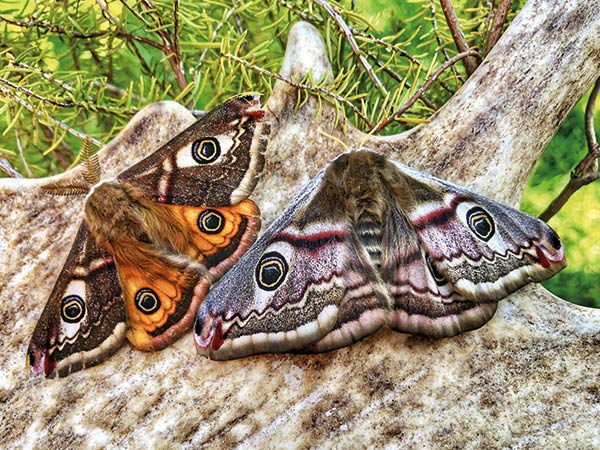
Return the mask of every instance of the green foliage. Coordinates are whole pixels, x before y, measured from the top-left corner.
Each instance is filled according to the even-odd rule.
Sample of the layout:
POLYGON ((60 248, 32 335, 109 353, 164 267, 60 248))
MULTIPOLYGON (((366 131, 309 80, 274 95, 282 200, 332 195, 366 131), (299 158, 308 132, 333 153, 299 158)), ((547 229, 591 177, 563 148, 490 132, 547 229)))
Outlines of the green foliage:
MULTIPOLYGON (((549 223, 561 237, 567 253, 568 267, 552 278, 542 284, 558 296, 578 304, 600 308, 600 244, 598 231, 600 227, 600 184, 596 182, 580 189, 549 223)), ((538 215, 559 193, 568 181, 571 171, 583 157, 587 151, 587 147, 584 126, 584 111, 587 100, 585 96, 570 113, 538 162, 525 190, 521 206, 523 210, 533 215, 538 215)))
MULTIPOLYGON (((361 0, 337 2, 287 0, 265 1, 250 0, 233 2, 181 0, 90 0, 45 2, 8 0, 0 3, 0 164, 9 163, 24 176, 39 177, 60 172, 79 162, 81 142, 87 138, 98 146, 111 140, 141 107, 167 98, 197 109, 208 109, 233 94, 246 91, 270 92, 278 77, 290 28, 298 20, 308 20, 323 33, 335 79, 332 84, 319 79, 311 88, 305 80, 287 80, 300 89, 301 101, 309 92, 333 104, 362 130, 393 134, 425 121, 459 89, 467 77, 466 60, 451 61, 459 53, 438 0, 361 0), (336 15, 350 28, 352 36, 342 34, 336 15), (433 82, 421 96, 416 95, 428 80, 433 82), (358 63, 357 52, 366 59, 358 63)), ((589 187, 569 204, 553 222, 567 245, 572 281, 549 281, 551 290, 572 284, 574 288, 554 292, 566 298, 588 304, 599 298, 596 263, 598 253, 591 224, 567 219, 585 217, 597 210, 598 186, 589 187), (570 211, 585 204, 586 214, 570 211), (586 244, 578 254, 577 242, 585 240, 586 244)), ((553 179, 559 174, 567 175, 585 149, 580 129, 583 123, 580 115, 570 117, 563 128, 577 134, 575 145, 559 132, 530 183, 537 191, 525 197, 524 207, 534 213, 549 202, 563 181, 553 179)), ((478 63, 488 50, 498 3, 480 0, 452 0, 468 48, 479 51, 474 60, 478 63)), ((502 26, 506 27, 523 1, 513 3, 502 26)))
MULTIPOLYGON (((127 2, 119 0, 37 2, 12 0, 0 4, 0 32, 3 36, 0 46, 0 126, 3 130, 0 146, 0 154, 26 176, 42 176, 64 170, 79 161, 76 155, 80 140, 89 135, 96 145, 108 142, 142 106, 169 98, 195 108, 206 109, 240 91, 271 91, 285 51, 285 40, 292 24, 301 19, 310 21, 323 32, 336 77, 334 84, 321 83, 310 91, 341 107, 360 129, 369 130, 408 101, 431 73, 457 53, 439 7, 429 0, 394 2, 389 0, 346 2, 335 6, 353 33, 357 46, 372 68, 371 74, 359 65, 347 38, 329 14, 318 3, 299 1, 196 2, 192 0, 127 2), (373 87, 375 78, 382 84, 380 88, 373 87)), ((394 133, 424 121, 456 91, 465 79, 465 70, 460 62, 447 68, 429 90, 403 114, 383 129, 384 133, 394 133)), ((471 46, 482 48, 489 23, 489 3, 471 0, 455 6, 471 46)))

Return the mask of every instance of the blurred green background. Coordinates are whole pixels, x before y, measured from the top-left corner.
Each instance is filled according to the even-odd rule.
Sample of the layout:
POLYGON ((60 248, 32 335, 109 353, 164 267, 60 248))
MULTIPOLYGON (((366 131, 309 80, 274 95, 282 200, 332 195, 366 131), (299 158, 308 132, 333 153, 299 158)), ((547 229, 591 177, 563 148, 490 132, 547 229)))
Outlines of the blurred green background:
MULTIPOLYGON (((568 265, 564 270, 542 284, 556 295, 576 303, 587 306, 600 307, 600 218, 600 183, 597 181, 580 189, 549 222, 561 238, 566 249, 568 265)), ((541 213, 567 183, 571 171, 583 157, 587 151, 584 123, 584 112, 587 99, 587 94, 569 114, 538 162, 529 180, 522 199, 521 209, 533 215, 541 213)), ((597 112, 595 123, 598 128, 600 124, 597 112)))
MULTIPOLYGON (((330 90, 335 92, 343 102, 334 101, 361 130, 370 129, 358 112, 373 123, 407 101, 435 69, 457 53, 438 0, 361 0, 332 3, 352 28, 358 44, 389 93, 377 89, 361 67, 335 23, 317 3, 302 1, 272 1, 198 2, 194 0, 138 2, 88 0, 45 2, 7 0, 0 3, 0 155, 26 177, 39 177, 61 172, 78 163, 81 140, 73 131, 80 132, 106 144, 143 105, 166 99, 176 100, 191 108, 208 109, 233 94, 249 90, 269 93, 281 64, 290 27, 299 20, 308 20, 322 32, 337 79, 332 86, 323 86, 323 100, 333 102, 330 90)), ((549 223, 560 235, 567 249, 568 268, 543 284, 556 295, 582 305, 600 307, 600 232, 600 183, 583 187, 549 223)), ((566 184, 570 173, 586 151, 583 114, 585 98, 571 112, 538 163, 523 196, 522 209, 534 215, 539 214, 566 184)), ((384 130, 385 135, 401 132, 427 120, 467 79, 462 62, 449 69, 401 119, 384 130)), ((453 0, 454 7, 469 46, 484 54, 497 1, 453 0)), ((524 2, 511 3, 505 28, 524 2)))

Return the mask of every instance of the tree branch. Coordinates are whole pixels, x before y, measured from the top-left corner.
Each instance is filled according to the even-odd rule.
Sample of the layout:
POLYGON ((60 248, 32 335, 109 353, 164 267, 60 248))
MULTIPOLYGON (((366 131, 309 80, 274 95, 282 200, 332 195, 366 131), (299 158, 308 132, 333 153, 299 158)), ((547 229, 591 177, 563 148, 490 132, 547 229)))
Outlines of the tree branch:
POLYGON ((0 93, 12 98, 23 107, 37 116, 45 119, 49 121, 58 127, 81 139, 85 139, 89 137, 94 144, 98 146, 102 146, 102 143, 96 139, 86 134, 74 129, 70 127, 64 123, 57 120, 49 116, 46 116, 43 111, 34 108, 32 105, 13 93, 7 88, 3 86, 0 86, 0 93))
MULTIPOLYGON (((441 5, 454 41, 460 53, 465 53, 470 50, 460 26, 459 22, 454 10, 451 0, 440 0, 441 5)), ((471 56, 464 58, 465 68, 469 76, 474 72, 478 65, 476 60, 471 56)))
POLYGON ((582 187, 595 181, 600 177, 598 170, 598 158, 600 155, 600 150, 595 133, 594 122, 594 115, 595 105, 600 89, 600 78, 598 78, 595 83, 586 106, 585 117, 585 128, 588 148, 588 152, 571 173, 570 180, 561 192, 539 216, 541 220, 547 221, 552 217, 565 205, 572 195, 582 187))
MULTIPOLYGON (((450 60, 450 57, 444 45, 440 32, 436 18, 435 0, 430 0, 430 8, 434 33, 438 46, 442 52, 446 61, 450 60)), ((458 79, 459 75, 454 65, 452 65, 452 71, 456 79, 458 79)))
POLYGON ((473 50, 469 50, 465 52, 460 53, 451 58, 436 70, 407 102, 399 108, 391 115, 381 120, 371 131, 372 134, 380 131, 407 111, 423 94, 440 75, 449 67, 459 61, 469 57, 479 55, 479 53, 473 50))
POLYGON ((499 4, 493 19, 489 34, 485 51, 486 56, 487 55, 499 39, 501 35, 502 29, 507 17, 509 10, 510 10, 511 0, 501 0, 499 4))

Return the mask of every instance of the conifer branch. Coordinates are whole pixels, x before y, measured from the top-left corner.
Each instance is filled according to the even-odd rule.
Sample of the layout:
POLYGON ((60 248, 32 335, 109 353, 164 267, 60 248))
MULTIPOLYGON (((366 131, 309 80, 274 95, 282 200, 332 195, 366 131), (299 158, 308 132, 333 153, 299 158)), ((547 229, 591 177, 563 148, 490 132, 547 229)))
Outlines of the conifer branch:
MULTIPOLYGON (((349 112, 349 117, 363 130, 374 129, 379 122, 396 114, 387 127, 390 134, 425 119, 461 86, 463 67, 445 64, 453 73, 437 77, 434 84, 425 74, 436 69, 435 61, 451 61, 449 28, 430 0, 417 0, 422 6, 420 13, 400 19, 406 27, 392 27, 393 32, 378 32, 356 5, 346 8, 328 0, 305 3, 280 0, 270 3, 234 1, 228 4, 211 4, 210 8, 191 8, 183 1, 120 0, 114 4, 105 0, 75 5, 65 1, 54 7, 41 3, 34 16, 22 18, 6 11, 0 19, 7 33, 18 37, 8 44, 4 65, 0 64, 0 92, 15 108, 14 122, 20 136, 32 136, 31 142, 24 138, 26 161, 47 149, 41 148, 46 140, 51 143, 49 155, 62 167, 70 166, 74 158, 72 135, 84 140, 86 134, 76 130, 84 125, 95 134, 109 141, 140 105, 168 98, 204 109, 230 95, 246 90, 270 90, 275 79, 284 81, 301 91, 300 103, 311 93, 349 112), (327 31, 324 36, 333 60, 335 79, 328 83, 309 80, 287 80, 277 73, 285 46, 285 31, 295 17, 314 23, 327 31), (46 63, 54 58, 51 47, 38 55, 19 49, 33 34, 58 38, 65 49, 62 60, 52 66, 46 63), (260 24, 260 34, 251 28, 266 17, 271 22, 265 27, 260 24), (399 108, 412 113, 406 121, 397 115, 399 108), (37 140, 40 129, 47 139, 37 140), (428 8, 434 26, 428 25, 428 8), (28 113, 33 113, 34 126, 28 113), (66 149, 56 153, 55 148, 66 149)), ((457 14, 477 20, 486 16, 455 2, 457 14)), ((18 144, 12 134, 6 148, 17 150, 18 144)), ((477 31, 464 39, 471 43, 477 31)))
MULTIPOLYGON (((228 9, 224 15, 222 20, 219 21, 215 27, 211 36, 209 42, 215 42, 220 31, 224 25, 230 18, 235 11, 239 6, 241 4, 241 0, 236 0, 232 6, 232 7, 228 9)), ((205 58, 208 51, 208 45, 201 53, 197 63, 195 67, 194 76, 194 80, 199 84, 199 76, 201 68, 205 58)))
MULTIPOLYGON (((72 31, 58 25, 50 24, 34 18, 30 18, 27 22, 19 21, 15 21, 3 16, 0 16, 0 20, 15 26, 26 28, 38 28, 58 34, 67 36, 71 38, 82 39, 95 39, 111 35, 113 31, 109 30, 96 31, 86 34, 72 31)), ((128 33, 123 31, 117 31, 116 35, 121 38, 128 40, 137 41, 154 47, 158 49, 162 48, 160 44, 146 38, 128 33)), ((97 0, 100 5, 100 0, 97 0)))
POLYGON ((372 124, 360 109, 333 90, 322 87, 309 84, 296 82, 279 74, 250 63, 232 54, 227 53, 222 55, 224 58, 230 59, 263 75, 285 82, 291 86, 304 91, 313 93, 326 98, 330 98, 350 108, 367 126, 372 127, 372 124))
POLYGON ((81 139, 89 138, 94 144, 99 146, 102 144, 98 140, 70 127, 64 123, 53 118, 45 115, 43 111, 38 109, 34 109, 32 105, 14 94, 10 90, 0 85, 0 93, 8 97, 13 98, 14 101, 26 109, 40 118, 44 119, 49 121, 56 126, 81 139))
MULTIPOLYGON (((450 57, 442 39, 441 34, 436 17, 435 0, 430 0, 430 8, 434 33, 438 46, 439 50, 443 53, 445 61, 449 61, 450 57)), ((460 78, 456 69, 452 64, 451 69, 456 79, 460 78)))
MULTIPOLYGON (((17 145, 19 159, 28 177, 31 177, 33 174, 25 156, 20 136, 18 128, 15 125, 14 130, 15 138, 17 145)), ((11 108, 11 112, 14 114, 13 108, 11 108)))
POLYGON ((435 71, 408 101, 391 115, 383 119, 372 128, 371 132, 378 132, 380 131, 398 118, 408 110, 423 94, 446 69, 457 62, 465 58, 475 56, 479 56, 478 52, 470 50, 463 53, 459 53, 446 62, 435 71))
POLYGON ((6 158, 2 157, 0 157, 0 170, 10 177, 13 178, 17 178, 19 179, 24 178, 22 174, 15 169, 12 165, 6 158))

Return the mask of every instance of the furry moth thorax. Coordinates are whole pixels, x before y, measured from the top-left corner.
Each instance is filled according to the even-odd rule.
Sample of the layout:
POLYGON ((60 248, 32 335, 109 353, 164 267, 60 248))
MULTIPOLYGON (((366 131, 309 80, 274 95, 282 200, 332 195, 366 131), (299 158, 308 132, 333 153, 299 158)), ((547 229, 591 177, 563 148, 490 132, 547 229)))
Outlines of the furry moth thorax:
POLYGON ((334 160, 312 180, 231 271, 212 290, 199 309, 194 328, 196 343, 200 353, 215 359, 229 359, 257 353, 291 351, 324 351, 350 344, 386 326, 401 332, 438 337, 450 336, 480 327, 494 315, 497 301, 528 283, 548 278, 566 265, 564 250, 556 233, 540 220, 460 187, 411 169, 374 152, 363 150, 343 154, 334 160))
MULTIPOLYGON (((252 244, 260 227, 259 211, 255 203, 246 198, 254 188, 264 164, 264 154, 269 127, 262 120, 264 115, 257 95, 242 95, 226 101, 154 152, 113 179, 95 184, 85 198, 85 216, 66 261, 33 334, 28 351, 28 364, 34 374, 43 373, 47 376, 62 376, 104 360, 122 346, 126 337, 137 350, 157 350, 166 347, 189 328, 210 284, 228 270, 252 244)), ((136 128, 134 134, 144 131, 136 128)))

